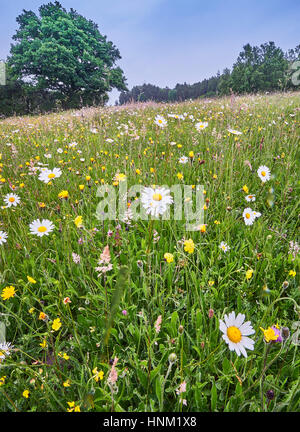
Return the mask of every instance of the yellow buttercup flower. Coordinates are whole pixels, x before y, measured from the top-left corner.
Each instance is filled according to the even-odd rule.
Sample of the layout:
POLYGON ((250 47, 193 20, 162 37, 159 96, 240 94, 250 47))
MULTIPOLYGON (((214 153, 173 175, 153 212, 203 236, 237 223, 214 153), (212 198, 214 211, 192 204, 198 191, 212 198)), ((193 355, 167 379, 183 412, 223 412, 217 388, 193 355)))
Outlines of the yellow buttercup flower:
POLYGON ((80 406, 78 405, 75 406, 75 402, 73 401, 71 402, 67 402, 67 403, 69 407, 68 409, 67 407, 67 411, 70 412, 80 412, 80 406))
POLYGON ((24 390, 22 394, 24 398, 28 399, 29 397, 29 391, 28 390, 24 390))
POLYGON ((62 324, 60 320, 60 318, 56 318, 53 322, 52 324, 52 328, 54 331, 58 331, 60 328, 62 324))
POLYGON ((42 343, 39 344, 43 349, 47 347, 47 344, 46 339, 43 339, 42 343))
POLYGON ((250 269, 246 271, 246 278, 247 280, 251 279, 252 275, 253 275, 253 271, 254 270, 250 269))

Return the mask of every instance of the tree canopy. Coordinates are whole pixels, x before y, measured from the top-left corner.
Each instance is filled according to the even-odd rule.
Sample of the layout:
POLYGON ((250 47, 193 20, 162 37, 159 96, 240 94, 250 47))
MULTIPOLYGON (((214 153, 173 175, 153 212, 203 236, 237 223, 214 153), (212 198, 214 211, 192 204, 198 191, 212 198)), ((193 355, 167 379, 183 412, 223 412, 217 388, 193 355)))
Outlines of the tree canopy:
POLYGON ((121 58, 119 50, 104 36, 99 32, 98 25, 82 16, 72 9, 68 13, 58 1, 40 6, 38 15, 31 11, 23 10, 22 14, 17 17, 18 28, 13 38, 15 42, 11 47, 8 63, 12 74, 16 79, 31 83, 38 90, 55 92, 68 102, 76 106, 84 104, 101 103, 108 99, 107 93, 113 89, 126 90, 125 78, 122 70, 114 64, 121 58))

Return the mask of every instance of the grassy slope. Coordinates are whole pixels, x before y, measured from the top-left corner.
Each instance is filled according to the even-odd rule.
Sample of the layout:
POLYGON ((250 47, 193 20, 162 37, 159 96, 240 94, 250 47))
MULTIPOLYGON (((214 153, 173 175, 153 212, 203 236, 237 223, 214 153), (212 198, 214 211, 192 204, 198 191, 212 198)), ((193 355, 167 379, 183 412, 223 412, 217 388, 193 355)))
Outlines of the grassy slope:
POLYGON ((104 410, 149 411, 297 410, 299 405, 299 357, 290 337, 285 345, 273 344, 265 358, 266 347, 260 327, 266 328, 271 325, 288 326, 296 339, 293 323, 299 320, 299 295, 298 276, 289 275, 290 270, 298 271, 299 260, 289 256, 289 242, 297 240, 299 233, 299 93, 218 99, 170 105, 144 104, 118 108, 90 109, 38 117, 10 118, 0 123, 1 183, 1 198, 13 190, 22 199, 19 207, 0 209, 0 229, 8 233, 7 243, 0 246, 1 289, 13 285, 17 295, 7 300, 0 299, 1 320, 6 324, 7 340, 13 343, 15 350, 0 366, 0 376, 6 376, 0 403, 0 410, 28 410, 47 411, 66 410, 72 401, 83 410, 104 410), (127 174, 128 185, 201 184, 206 191, 205 232, 186 232, 184 221, 133 222, 127 231, 124 223, 98 221, 95 215, 97 186, 103 183, 112 184, 116 172, 127 174), (255 348, 246 359, 231 352, 221 337, 218 320, 233 310, 244 313, 255 329, 255 348), (50 185, 43 184, 30 168, 38 166, 38 162, 61 168, 63 174, 50 185), (29 224, 36 218, 52 220, 56 228, 50 235, 39 238, 29 234, 29 224), (100 279, 94 269, 106 243, 110 248, 113 269, 100 279), (113 357, 118 357, 118 389, 113 394, 107 382, 113 357), (245 225, 242 216, 244 208, 249 206, 262 214, 251 227, 245 225), (272 179, 263 185, 256 173, 260 164, 271 168, 272 179), (195 243, 194 254, 185 253, 181 240, 191 238, 195 243), (169 120, 166 128, 160 129, 153 123, 157 113, 169 120), (188 405, 183 405, 175 391, 184 380, 187 384, 183 397, 188 405), (247 203, 242 188, 245 184, 256 197, 256 202, 247 203), (192 150, 196 156, 185 165, 178 164, 178 159, 192 150), (208 127, 199 133, 194 126, 197 121, 208 121, 208 127), (269 404, 265 399, 266 390, 274 389, 275 397, 269 404), (63 324, 58 331, 53 331, 51 325, 58 316, 63 324), (83 216, 84 228, 77 228, 73 220, 79 215, 83 216), (185 121, 168 117, 168 113, 187 114, 185 121), (104 378, 96 383, 94 367, 104 372, 104 378), (169 264, 164 261, 165 252, 174 253, 174 262, 169 264), (225 255, 218 246, 224 240, 231 248, 225 255), (68 201, 57 198, 62 189, 69 191, 68 201), (154 325, 160 314, 162 318, 161 330, 157 334, 154 325), (73 262, 72 252, 81 255, 80 265, 73 262), (49 322, 38 319, 41 310, 49 316, 49 322), (177 361, 169 367, 170 353, 176 353, 177 361), (228 134, 228 127, 241 131, 242 135, 228 134), (251 279, 245 279, 248 269, 254 270, 251 279), (62 301, 68 295, 73 303, 66 305, 62 301), (27 281, 28 274, 36 280, 36 285, 27 281), (284 281, 290 282, 287 290, 281 289, 284 281), (22 396, 24 389, 29 390, 29 399, 22 396), (214 316, 209 319, 209 309, 214 309, 214 316), (178 180, 177 173, 183 173, 183 180, 178 180), (47 345, 44 349, 40 345, 45 338, 47 345), (70 387, 63 385, 69 379, 70 387))

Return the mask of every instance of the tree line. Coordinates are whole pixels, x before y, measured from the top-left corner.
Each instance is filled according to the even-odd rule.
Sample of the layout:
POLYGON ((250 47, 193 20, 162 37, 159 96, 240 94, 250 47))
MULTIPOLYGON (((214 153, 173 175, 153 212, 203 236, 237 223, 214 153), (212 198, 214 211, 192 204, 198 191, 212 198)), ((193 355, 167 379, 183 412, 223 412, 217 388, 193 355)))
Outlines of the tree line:
POLYGON ((129 91, 121 91, 118 103, 120 105, 131 102, 143 102, 147 101, 166 102, 184 101, 190 99, 195 99, 203 97, 210 97, 218 95, 240 94, 293 89, 300 88, 300 64, 296 64, 298 71, 292 68, 297 60, 300 60, 300 44, 286 53, 273 42, 269 42, 258 46, 245 45, 239 55, 231 70, 228 68, 224 69, 223 73, 218 72, 216 75, 193 84, 178 84, 172 89, 167 87, 163 88, 150 84, 144 84, 139 86, 135 86, 129 91), (296 79, 292 79, 293 75, 297 75, 296 79))

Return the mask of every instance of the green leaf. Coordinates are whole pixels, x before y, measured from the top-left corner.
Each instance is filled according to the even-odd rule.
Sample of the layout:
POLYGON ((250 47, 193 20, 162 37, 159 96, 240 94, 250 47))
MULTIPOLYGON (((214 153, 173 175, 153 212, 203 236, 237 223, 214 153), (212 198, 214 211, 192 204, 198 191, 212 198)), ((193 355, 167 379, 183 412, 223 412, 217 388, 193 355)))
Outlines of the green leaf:
POLYGON ((217 391, 215 383, 215 381, 212 386, 211 393, 211 411, 214 412, 216 411, 217 403, 217 391))

